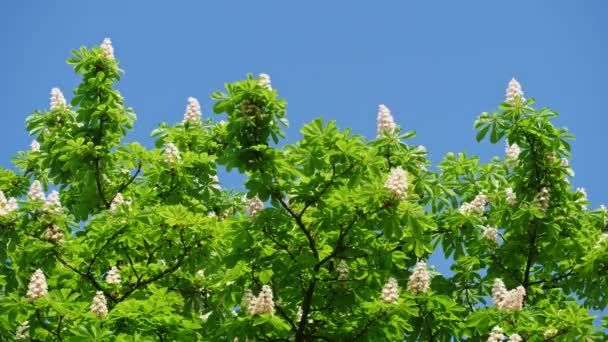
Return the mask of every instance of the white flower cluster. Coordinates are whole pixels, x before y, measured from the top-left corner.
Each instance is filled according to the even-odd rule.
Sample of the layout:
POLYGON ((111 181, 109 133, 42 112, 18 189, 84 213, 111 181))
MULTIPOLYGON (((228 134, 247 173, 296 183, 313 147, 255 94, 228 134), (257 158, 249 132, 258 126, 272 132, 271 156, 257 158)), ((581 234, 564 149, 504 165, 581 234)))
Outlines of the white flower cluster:
POLYGON ((249 198, 248 199, 246 195, 242 198, 245 202, 245 211, 248 216, 253 217, 263 209, 264 209, 264 203, 259 199, 257 195, 253 198, 249 198))
POLYGON ((125 202, 124 199, 123 195, 120 193, 116 193, 110 205, 110 212, 116 212, 117 209, 125 202))
POLYGON ((29 283, 28 286, 27 296, 29 300, 35 300, 40 298, 44 296, 48 293, 48 289, 45 276, 41 269, 37 269, 33 274, 29 283))
POLYGON ((508 86, 506 90, 506 102, 513 104, 514 104, 517 97, 521 98, 522 103, 523 102, 525 101, 524 94, 522 88, 520 84, 516 79, 512 78, 512 79, 508 84, 508 86))
POLYGON ((561 161, 560 165, 565 168, 568 168, 569 166, 569 160, 565 157, 561 159, 561 161))
POLYGON ((462 204, 459 210, 462 214, 468 216, 472 213, 482 214, 485 210, 485 206, 487 205, 488 201, 487 196, 480 192, 471 202, 466 202, 462 204))
POLYGON ((108 313, 108 311, 106 299, 102 291, 97 291, 95 296, 93 299, 91 306, 91 312, 95 315, 100 318, 105 317, 108 313))
POLYGON ((37 180, 35 180, 32 184, 28 193, 28 196, 31 201, 34 201, 39 200, 44 202, 46 197, 45 196, 44 191, 43 193, 41 182, 37 180))
POLYGON ((3 216, 8 214, 13 211, 14 211, 19 207, 15 198, 11 197, 7 199, 5 196, 4 192, 0 190, 0 216, 3 216))
POLYGON ((389 109, 384 104, 380 104, 378 109, 377 118, 377 136, 380 137, 385 133, 392 135, 395 131, 397 127, 395 123, 392 115, 389 109))
POLYGON ((197 277, 202 278, 204 279, 205 277, 204 270, 201 269, 197 271, 196 274, 197 277))
POLYGON ((67 107, 67 104, 65 98, 63 94, 59 88, 52 88, 51 91, 50 103, 50 107, 51 111, 56 110, 62 109, 67 107))
POLYGON ((104 57, 110 60, 112 60, 115 58, 114 53, 114 49, 110 38, 105 38, 100 46, 100 47, 103 51, 103 53, 104 57))
POLYGON ((201 119, 201 109, 199 101, 195 98, 193 97, 189 97, 188 100, 188 104, 186 110, 182 123, 190 122, 193 123, 199 122, 201 119))
POLYGON ((164 151, 166 156, 165 157, 165 162, 171 164, 178 162, 180 158, 180 153, 177 147, 172 143, 167 143, 164 151))
POLYGON ((396 279, 392 277, 390 277, 387 282, 384 286, 381 292, 381 301, 387 304, 396 304, 398 303, 399 293, 398 284, 396 279))
POLYGON ((549 190, 545 187, 543 187, 539 193, 535 196, 534 202, 540 206, 542 210, 546 210, 548 208, 550 199, 549 190))
POLYGON ((220 189, 221 191, 221 186, 219 182, 219 177, 216 175, 212 175, 211 178, 210 187, 211 187, 219 191, 220 189))
POLYGON ((576 192, 581 194, 583 196, 575 202, 577 202, 582 206, 580 207, 584 210, 588 209, 586 204, 588 201, 587 197, 587 193, 585 189, 580 187, 576 189, 576 192))
POLYGON ((484 237, 490 241, 495 242, 493 243, 498 243, 498 232, 496 228, 492 227, 484 227, 484 229, 483 233, 484 237))
POLYGON ((405 170, 401 167, 397 167, 390 170, 390 172, 384 186, 394 197, 403 200, 405 199, 408 186, 407 181, 407 174, 405 170))
POLYGON ((33 140, 30 145, 31 151, 33 153, 39 153, 40 151, 41 146, 39 142, 37 140, 33 140))
POLYGON ((509 341, 512 342, 522 342, 523 340, 523 339, 519 334, 515 333, 509 336, 509 341))
POLYGON ((255 297, 249 289, 245 289, 244 304, 247 314, 252 315, 259 315, 268 313, 272 315, 274 314, 274 305, 272 288, 268 285, 263 285, 258 297, 255 297))
POLYGON ((498 326, 495 326, 492 330, 488 337, 487 342, 502 342, 505 338, 506 336, 502 333, 504 332, 503 329, 498 326))
POLYGON ((507 290, 503 281, 497 278, 494 282, 492 290, 492 298, 494 303, 499 310, 508 311, 518 311, 522 309, 523 305, 523 300, 526 293, 524 286, 519 286, 516 288, 511 290, 507 290))
POLYGON ((505 149, 505 153, 508 161, 512 163, 516 163, 521 152, 521 149, 518 144, 514 143, 510 145, 507 144, 506 148, 505 149))
POLYGON ((348 275, 349 269, 347 263, 343 260, 341 260, 337 267, 338 275, 339 273, 338 280, 343 281, 349 280, 348 279, 348 275))
POLYGON ((214 311, 210 311, 204 314, 202 314, 198 317, 204 322, 206 322, 210 316, 213 312, 214 311))
POLYGON ((259 76, 258 84, 263 87, 268 88, 266 89, 272 90, 271 81, 269 74, 261 73, 259 76))
POLYGON ((407 291, 417 294, 422 293, 426 293, 429 289, 429 276, 427 268, 427 265, 425 261, 419 261, 415 266, 411 275, 408 280, 407 291))
POLYGON ((543 336, 546 340, 547 339, 554 337, 557 333, 557 330, 554 328, 550 328, 546 330, 545 330, 543 334, 543 336))
POLYGON ((110 270, 107 273, 105 279, 106 283, 111 284, 117 284, 117 285, 121 283, 121 278, 119 270, 116 266, 112 266, 110 270))
POLYGON ((508 187, 510 188, 505 189, 505 194, 507 202, 508 203, 512 205, 513 205, 517 203, 517 199, 516 194, 513 189, 514 188, 508 187))
POLYGON ((44 234, 45 238, 52 241, 56 242, 56 243, 61 245, 65 244, 65 238, 63 233, 58 225, 52 224, 45 229, 44 234))
POLYGON ((49 195, 46 200, 45 202, 46 206, 46 210, 51 213, 57 214, 61 213, 61 205, 59 191, 58 193, 55 189, 49 195))
POLYGON ((23 340, 31 338, 28 332, 29 328, 30 328, 29 321, 25 321, 16 329, 15 338, 17 340, 23 340))

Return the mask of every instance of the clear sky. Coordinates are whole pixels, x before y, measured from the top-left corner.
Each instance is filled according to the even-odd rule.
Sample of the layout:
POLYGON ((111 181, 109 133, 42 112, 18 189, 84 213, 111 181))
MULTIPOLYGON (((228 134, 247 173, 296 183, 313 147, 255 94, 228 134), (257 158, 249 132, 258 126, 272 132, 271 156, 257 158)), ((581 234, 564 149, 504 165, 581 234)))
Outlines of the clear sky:
POLYGON ((574 185, 586 187, 593 208, 608 201, 608 182, 604 181, 608 163, 606 148, 608 81, 608 1, 511 0, 507 1, 196 1, 0 1, 0 76, 0 109, 4 124, 0 125, 0 165, 7 168, 17 149, 28 149, 31 139, 25 130, 24 119, 36 109, 47 109, 50 87, 61 87, 69 101, 79 79, 65 62, 73 48, 100 44, 104 37, 112 37, 116 56, 126 73, 119 86, 127 102, 138 115, 135 132, 128 137, 150 145, 149 133, 160 121, 180 122, 189 96, 199 97, 205 115, 212 115, 210 94, 228 82, 244 78, 246 72, 271 74, 273 85, 288 102, 288 142, 296 141, 301 125, 319 116, 337 120, 340 127, 352 127, 355 133, 374 138, 377 107, 381 102, 389 106, 401 127, 419 132, 415 142, 426 146, 434 163, 449 151, 477 154, 485 160, 504 153, 504 144, 475 143, 472 123, 480 112, 494 110, 503 99, 507 82, 514 76, 522 83, 526 97, 536 97, 538 106, 550 106, 561 114, 556 124, 567 127, 578 137, 573 146, 574 185))

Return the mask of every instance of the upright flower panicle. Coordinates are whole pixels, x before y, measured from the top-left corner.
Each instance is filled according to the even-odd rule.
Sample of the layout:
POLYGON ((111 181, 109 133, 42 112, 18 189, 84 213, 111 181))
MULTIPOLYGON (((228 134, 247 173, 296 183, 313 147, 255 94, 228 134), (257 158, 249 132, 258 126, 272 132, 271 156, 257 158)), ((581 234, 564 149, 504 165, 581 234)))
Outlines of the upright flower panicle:
POLYGON ((380 137, 385 133, 392 135, 395 131, 397 127, 395 123, 392 115, 389 109, 384 104, 380 104, 378 109, 377 118, 377 136, 380 137))
POLYGON ((347 263, 343 260, 341 260, 337 267, 338 275, 339 273, 338 280, 343 281, 349 280, 348 279, 348 275, 349 269, 347 263))
POLYGON ((549 205, 550 198, 549 191, 546 187, 543 187, 539 193, 535 196, 534 202, 538 205, 539 205, 542 210, 547 210, 549 205))
POLYGON ((266 89, 272 90, 271 81, 270 77, 268 74, 262 73, 260 74, 259 75, 258 84, 263 87, 268 88, 266 89))
POLYGON ((49 195, 45 201, 46 209, 48 212, 57 214, 61 213, 61 205, 59 192, 55 190, 53 190, 49 195))
POLYGON ((517 203, 517 198, 513 188, 509 187, 510 188, 505 189, 505 195, 507 202, 508 203, 512 205, 513 205, 517 203))
POLYGON ((497 326, 495 326, 489 335, 487 342, 501 342, 507 337, 502 333, 504 332, 503 329, 497 326))
POLYGON ((473 213, 482 214, 485 210, 488 200, 487 196, 483 193, 479 193, 471 202, 466 202, 462 204, 459 210, 462 214, 468 216, 473 213))
POLYGON ((106 280, 106 283, 111 284, 115 284, 117 285, 121 283, 121 278, 119 270, 116 266, 112 266, 110 270, 107 272, 105 280, 106 280))
POLYGON ((48 289, 46 281, 46 277, 41 269, 37 269, 33 274, 29 283, 28 286, 27 296, 29 300, 35 300, 43 297, 48 293, 48 289))
POLYGON ((261 315, 262 314, 274 314, 274 305, 272 288, 268 285, 263 285, 261 290, 256 300, 255 310, 255 314, 261 315))
POLYGON ((169 164, 173 164, 178 162, 180 159, 180 153, 177 147, 172 143, 167 143, 164 150, 165 154, 165 162, 169 164))
POLYGON ((509 336, 509 342, 522 342, 523 340, 521 336, 519 334, 515 333, 509 336))
POLYGON ((545 330, 543 334, 543 337, 546 339, 548 339, 555 336, 557 334, 557 330, 554 328, 550 328, 546 330, 545 330))
POLYGON ((492 227, 485 227, 483 233, 484 237, 488 240, 494 243, 498 243, 498 232, 496 228, 492 227))
POLYGON ((103 54, 106 59, 113 60, 115 59, 114 53, 114 49, 112 45, 112 42, 110 38, 105 38, 100 46, 103 52, 103 54))
POLYGON ((58 226, 54 224, 50 224, 45 230, 44 235, 47 240, 49 240, 53 241, 58 244, 61 245, 65 244, 65 239, 64 235, 59 226, 58 226))
POLYGON ((102 318, 108 315, 108 311, 106 299, 103 292, 101 291, 97 291, 95 296, 93 299, 91 306, 91 312, 96 316, 102 318))
POLYGON ((244 195, 243 200, 246 202, 245 209, 246 214, 251 217, 255 217, 263 208, 264 210, 264 203, 259 199, 257 195, 256 196, 252 198, 248 198, 244 195))
POLYGON ((492 291, 492 298, 495 305, 499 310, 506 311, 520 311, 523 307, 523 301, 526 294, 525 288, 523 286, 519 286, 516 288, 511 290, 507 290, 504 284, 501 279, 496 279, 493 286, 492 291))
POLYGON ((244 293, 243 302, 243 306, 245 310, 248 315, 254 315, 257 303, 257 297, 253 295, 252 291, 249 289, 245 289, 244 293))
POLYGON ((116 212, 117 209, 125 202, 124 199, 123 195, 121 193, 117 193, 112 201, 110 205, 110 212, 116 212))
POLYGON ((30 339, 30 336, 28 331, 30 327, 29 322, 30 321, 25 321, 16 329, 15 338, 17 340, 21 340, 30 339))
POLYGON ((523 103, 525 100, 523 91, 521 86, 519 82, 514 78, 512 78, 512 79, 508 84, 508 86, 506 90, 506 102, 513 104, 515 103, 516 98, 520 98, 523 103))
POLYGON ((51 89, 50 106, 51 111, 56 110, 62 109, 67 107, 67 104, 64 96, 60 89, 56 87, 51 89))
POLYGON ((5 196, 4 192, 0 190, 0 216, 3 216, 8 214, 13 211, 17 210, 18 206, 16 199, 11 197, 7 199, 5 196))
POLYGON ((508 292, 504 283, 501 279, 497 278, 496 278, 493 284, 492 291, 492 299, 494 303, 498 306, 497 302, 498 303, 502 302, 506 296, 508 292))
POLYGON ((384 186, 395 198, 402 200, 406 199, 406 193, 408 188, 407 179, 407 173, 402 167, 392 168, 389 174, 384 186))
POLYGON ((37 140, 33 140, 30 145, 31 151, 33 153, 39 153, 40 151, 41 146, 39 142, 37 140))
POLYGON ((189 97, 188 99, 188 103, 184 117, 182 123, 184 123, 188 122, 195 123, 200 122, 201 118, 201 109, 199 101, 197 99, 193 97, 189 97))
POLYGON ((390 277, 387 282, 384 286, 381 292, 381 301, 387 304, 397 304, 398 302, 399 295, 398 290, 398 284, 396 279, 392 277, 390 277))
POLYGON ((419 261, 415 266, 412 273, 409 278, 407 287, 408 291, 415 294, 426 293, 429 289, 429 276, 427 268, 427 265, 425 261, 419 261))
POLYGON ((221 186, 219 182, 219 177, 216 175, 212 175, 211 178, 210 187, 211 187, 219 191, 220 189, 221 191, 221 186))
POLYGON ((506 146, 505 151, 505 153, 508 161, 512 163, 516 163, 521 152, 521 149, 518 144, 514 143, 506 146))
POLYGON ((582 197, 576 200, 578 201, 575 202, 578 202, 583 210, 585 210, 587 209, 587 205, 586 205, 588 202, 586 189, 580 187, 576 189, 576 193, 578 193, 582 195, 582 197))
POLYGON ((45 195, 42 189, 41 181, 35 180, 32 184, 28 193, 28 196, 31 201, 45 201, 45 195))

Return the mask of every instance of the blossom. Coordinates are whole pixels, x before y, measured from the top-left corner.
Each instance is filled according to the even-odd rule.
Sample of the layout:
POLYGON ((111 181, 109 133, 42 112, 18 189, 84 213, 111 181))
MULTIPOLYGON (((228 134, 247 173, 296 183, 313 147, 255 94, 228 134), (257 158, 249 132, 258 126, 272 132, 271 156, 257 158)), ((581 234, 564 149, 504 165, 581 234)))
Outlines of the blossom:
POLYGON ((40 144, 37 140, 33 140, 30 145, 31 151, 31 152, 35 153, 39 153, 41 145, 40 144))
POLYGON ((44 296, 48 293, 48 289, 45 276, 41 269, 37 269, 33 274, 29 283, 28 286, 27 296, 29 300, 35 300, 40 298, 44 296))
POLYGON ((499 303, 503 301, 506 296, 507 292, 508 292, 504 283, 501 279, 497 278, 496 278, 493 284, 492 291, 492 299, 494 303, 499 303))
POLYGON ((263 285, 261 290, 256 300, 255 307, 255 314, 264 314, 268 313, 272 315, 274 312, 274 308, 273 293, 271 287, 268 285, 263 285))
POLYGON ((497 326, 495 326, 489 335, 487 342, 501 342, 504 340, 505 336, 503 333, 503 329, 497 326))
POLYGON ((52 213, 58 214, 61 213, 61 205, 59 193, 55 190, 53 190, 49 195, 45 202, 48 211, 52 213))
POLYGON ((512 342, 522 342, 523 340, 521 336, 519 334, 515 333, 509 336, 509 341, 512 342))
POLYGON ((557 330, 554 328, 550 328, 546 330, 545 330, 543 334, 543 337, 546 339, 548 339, 556 335, 557 334, 557 330))
POLYGON ((248 198, 244 195, 243 200, 246 202, 245 209, 246 214, 251 217, 255 217, 257 213, 259 213, 264 207, 264 203, 259 199, 257 195, 256 196, 252 198, 248 198))
POLYGON ((299 306, 297 307, 296 318, 296 322, 300 322, 302 318, 303 312, 301 306, 299 306))
POLYGON ((569 167, 569 160, 566 158, 562 158, 561 161, 560 165, 565 168, 569 167))
POLYGON ((42 189, 42 186, 40 182, 41 181, 35 180, 32 184, 28 193, 28 196, 31 201, 35 201, 39 200, 41 201, 45 201, 45 195, 42 189))
POLYGON ((585 203, 589 202, 588 201, 587 197, 587 193, 585 189, 580 187, 576 189, 576 193, 579 193, 583 196, 575 201, 578 202, 581 206, 582 209, 585 210, 587 209, 587 205, 585 203))
POLYGON ((395 197, 399 199, 404 200, 406 196, 406 192, 408 187, 407 180, 407 173, 402 167, 398 167, 391 170, 385 183, 384 187, 395 197))
POLYGON ((11 197, 7 199, 5 196, 4 192, 0 190, 0 216, 4 216, 18 208, 18 205, 16 199, 11 197))
POLYGON ((385 133, 392 134, 394 133, 397 127, 390 111, 384 104, 380 104, 377 115, 377 136, 380 137, 385 133))
POLYGON ((510 145, 508 145, 505 149, 505 153, 508 161, 511 162, 517 162, 519 156, 521 152, 521 150, 518 144, 514 143, 510 145))
POLYGON ((202 321, 205 322, 207 321, 210 316, 213 312, 214 311, 210 311, 204 314, 202 314, 199 316, 202 321))
POLYGON ((339 274, 338 279, 339 280, 344 281, 348 280, 348 275, 349 269, 347 263, 343 260, 341 260, 337 267, 337 270, 339 274))
POLYGON ((108 313, 108 311, 106 299, 102 291, 97 291, 95 296, 93 299, 91 306, 91 312, 95 315, 100 318, 105 317, 108 313))
POLYGON ((45 238, 52 241, 56 242, 58 244, 63 245, 65 242, 64 235, 60 228, 56 225, 55 224, 51 224, 45 229, 44 234, 45 238))
POLYGON ((196 98, 192 97, 188 97, 188 103, 184 117, 182 123, 190 122, 193 123, 197 122, 201 120, 201 108, 199 102, 196 98))
POLYGON ((116 266, 112 266, 110 270, 107 272, 105 280, 106 280, 106 283, 111 284, 120 284, 121 282, 121 277, 118 269, 116 266))
POLYGON ((524 94, 521 86, 519 82, 513 78, 512 79, 508 84, 508 86, 506 90, 506 102, 513 104, 514 104, 517 97, 521 98, 521 102, 525 101, 524 94))
POLYGON ((390 277, 387 282, 384 286, 381 292, 381 301, 387 304, 397 304, 399 296, 398 291, 398 284, 396 279, 392 277, 390 277))
POLYGON ((498 243, 498 232, 496 228, 490 227, 485 227, 483 233, 484 237, 489 240, 495 243, 498 243))
POLYGON ((508 187, 510 188, 505 189, 505 194, 507 202, 508 203, 512 205, 516 204, 517 202, 516 194, 515 193, 513 189, 514 188, 508 187))
POLYGON ((494 303, 499 310, 508 311, 518 311, 522 309, 523 305, 523 300, 526 293, 524 286, 519 286, 516 288, 511 290, 507 290, 504 284, 501 279, 496 279, 493 285, 492 292, 492 298, 494 303))
POLYGON ((120 206, 125 202, 124 199, 123 195, 120 193, 116 193, 110 205, 110 212, 115 212, 118 208, 120 206))
POLYGON ((196 272, 196 276, 200 278, 205 278, 204 270, 201 269, 196 272))
POLYGON ((65 98, 63 94, 59 88, 52 88, 51 91, 50 103, 50 107, 51 111, 66 108, 67 106, 65 98))
POLYGON ((466 202, 462 204, 459 210, 462 214, 467 216, 473 213, 481 214, 485 211, 485 207, 488 201, 487 196, 480 192, 471 202, 466 202))
POLYGON ((166 163, 172 164, 178 162, 180 158, 180 153, 177 147, 172 143, 167 143, 164 151, 166 155, 165 160, 166 163))
POLYGON ((220 189, 221 191, 221 185, 219 183, 219 179, 217 175, 213 175, 212 177, 211 175, 211 180, 210 187, 211 187, 219 191, 220 189))
POLYGON ((103 55, 106 59, 110 60, 114 60, 115 58, 114 53, 114 49, 110 38, 105 38, 100 46, 102 50, 103 55))
POLYGON ((29 328, 30 328, 29 321, 25 321, 16 329, 15 338, 17 340, 28 339, 31 337, 30 336, 28 332, 29 328))
POLYGON ((270 77, 268 74, 262 73, 259 75, 258 85, 259 85, 268 89, 268 90, 272 90, 271 81, 270 77))
POLYGON ((419 261, 415 266, 412 273, 409 278, 407 287, 408 291, 416 294, 422 293, 426 293, 429 289, 429 276, 427 268, 427 265, 425 261, 419 261))
POLYGON ((246 313, 250 315, 254 315, 257 301, 257 298, 255 297, 250 289, 245 289, 244 293, 243 302, 243 306, 245 309, 246 313))
POLYGON ((537 193, 536 197, 535 195, 534 202, 540 206, 542 210, 546 210, 548 208, 550 199, 549 190, 545 187, 543 187, 539 193, 537 193))

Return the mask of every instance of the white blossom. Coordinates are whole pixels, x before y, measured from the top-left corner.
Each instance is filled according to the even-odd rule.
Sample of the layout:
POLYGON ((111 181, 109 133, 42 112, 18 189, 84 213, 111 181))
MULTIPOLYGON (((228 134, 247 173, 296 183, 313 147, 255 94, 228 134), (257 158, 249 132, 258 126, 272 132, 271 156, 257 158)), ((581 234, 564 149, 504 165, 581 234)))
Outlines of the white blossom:
POLYGON ((543 334, 543 337, 546 339, 548 339, 555 336, 557 334, 557 330, 554 328, 550 328, 546 330, 545 330, 543 334))
POLYGON ((505 149, 505 153, 507 158, 507 161, 514 163, 516 163, 521 152, 521 150, 518 144, 514 143, 510 145, 507 145, 505 149))
POLYGON ((61 205, 59 192, 55 190, 53 190, 49 195, 46 200, 45 202, 47 211, 51 213, 53 213, 57 214, 61 213, 61 205))
POLYGON ((338 280, 343 281, 349 280, 348 279, 348 275, 349 269, 347 264, 346 261, 342 260, 341 260, 337 267, 338 275, 339 273, 338 280))
POLYGON ((498 243, 498 232, 496 228, 492 227, 484 227, 484 229, 483 233, 484 237, 490 241, 495 242, 493 243, 498 243))
POLYGON ((517 202, 516 194, 513 189, 514 188, 508 187, 510 188, 505 189, 505 194, 507 202, 508 203, 512 205, 516 204, 517 202))
POLYGON ((214 311, 210 311, 204 314, 202 314, 199 316, 202 321, 205 322, 207 321, 210 316, 213 312, 214 311))
POLYGON ((560 165, 565 168, 569 167, 569 160, 565 157, 561 159, 561 163, 560 165))
POLYGON ((503 329, 497 326, 495 326, 492 330, 488 337, 487 342, 502 342, 505 338, 506 337, 503 333, 503 329))
POLYGON ((390 170, 390 172, 384 186, 394 197, 403 200, 405 199, 408 186, 407 181, 407 174, 405 170, 401 167, 397 167, 390 170))
POLYGON ((35 180, 32 184, 28 193, 28 196, 31 201, 35 201, 39 200, 44 202, 45 200, 45 195, 42 189, 42 186, 40 182, 41 181, 35 180))
POLYGON ((303 312, 301 306, 298 306, 297 309, 296 318, 296 322, 300 322, 302 318, 303 312))
POLYGON ((11 197, 12 198, 6 198, 4 193, 0 189, 0 216, 2 216, 6 215, 11 212, 17 210, 18 206, 16 199, 11 197))
POLYGON ((256 300, 255 307, 255 314, 274 314, 274 308, 273 293, 271 287, 268 285, 263 285, 261 290, 256 300))
POLYGON ((48 289, 46 281, 46 277, 41 269, 37 269, 33 274, 29 283, 28 286, 27 296, 29 300, 35 300, 40 298, 44 296, 48 293, 48 289))
POLYGON ((186 109, 182 123, 190 122, 193 123, 199 122, 201 119, 201 109, 199 101, 195 98, 193 97, 189 97, 188 100, 188 104, 186 109))
POLYGON ((245 289, 244 293, 243 302, 243 306, 245 309, 246 313, 250 315, 254 315, 257 302, 257 297, 253 295, 252 291, 249 289, 245 289))
POLYGON ((508 292, 504 283, 501 279, 497 278, 494 282, 493 284, 492 291, 492 299, 495 304, 502 302, 506 296, 507 292, 508 292))
POLYGON ((462 204, 459 210, 462 214, 468 216, 473 213, 481 214, 485 211, 485 207, 488 201, 487 196, 480 192, 471 202, 466 202, 462 204))
POLYGON ((197 271, 196 274, 197 277, 202 278, 204 279, 205 277, 204 270, 201 269, 197 271))
POLYGON ((100 46, 102 50, 104 57, 110 60, 116 59, 115 58, 114 53, 114 49, 112 45, 112 42, 110 38, 105 38, 100 46))
POLYGON ((50 103, 50 107, 51 111, 56 110, 62 109, 67 107, 67 104, 65 98, 63 94, 59 88, 52 88, 51 91, 50 103))
POLYGON ((219 191, 220 189, 221 191, 221 186, 219 182, 219 179, 217 175, 213 175, 212 177, 211 175, 211 180, 210 187, 215 189, 219 191))
POLYGON ((412 273, 408 279, 407 290, 410 292, 417 294, 422 293, 426 293, 429 289, 429 276, 427 268, 427 265, 425 261, 419 261, 415 266, 412 273))
POLYGON ((165 149, 164 151, 166 156, 165 157, 165 162, 172 164, 178 162, 180 158, 180 153, 177 147, 172 143, 168 143, 165 145, 165 149))
POLYGON ((112 266, 110 270, 107 272, 105 280, 107 284, 120 284, 121 282, 121 278, 119 270, 116 266, 112 266))
POLYGON ((381 301, 387 304, 397 304, 398 302, 399 294, 398 283, 396 279, 392 277, 390 277, 387 282, 384 286, 381 292, 381 301))
POLYGON ((263 87, 268 88, 266 89, 272 90, 271 81, 270 77, 268 74, 262 73, 260 74, 259 75, 258 84, 263 87))
POLYGON ((521 98, 521 101, 524 102, 525 100, 523 91, 521 86, 519 82, 513 78, 512 79, 508 84, 508 86, 506 90, 506 102, 513 104, 514 104, 517 97, 521 98))
POLYGON ((546 210, 548 208, 550 199, 549 190, 545 187, 543 187, 539 193, 535 196, 534 202, 541 207, 542 210, 546 210))
POLYGON ((378 109, 377 118, 377 137, 381 137, 385 132, 391 135, 394 133, 397 127, 390 111, 384 104, 380 104, 378 109))
POLYGON ((519 334, 515 333, 509 336, 509 341, 512 342, 522 342, 523 340, 521 336, 519 334))
POLYGON ((16 329, 15 338, 17 340, 23 340, 31 338, 28 331, 30 327, 29 322, 30 321, 25 321, 16 329))
POLYGON ((526 294, 525 288, 523 286, 519 286, 516 288, 511 290, 507 290, 504 284, 501 279, 496 279, 493 285, 492 292, 492 298, 495 305, 499 310, 508 311, 520 311, 523 307, 523 300, 526 294))
POLYGON ((40 144, 37 140, 33 140, 30 145, 31 151, 31 152, 35 153, 39 153, 41 145, 40 144))
POLYGON ((58 226, 54 224, 50 224, 45 230, 44 235, 46 239, 56 242, 56 243, 61 245, 65 244, 65 240, 64 235, 59 226, 58 226))
POLYGON ((120 193, 116 193, 110 205, 110 212, 116 212, 116 211, 125 201, 123 195, 120 193))
POLYGON ((246 203, 245 204, 245 211, 248 216, 253 217, 263 209, 264 209, 264 203, 259 199, 257 195, 256 196, 252 198, 248 198, 244 195, 243 199, 246 203))
POLYGON ((91 306, 91 312, 98 317, 102 318, 106 316, 108 313, 108 311, 106 299, 102 291, 97 291, 95 296, 93 299, 91 306))
POLYGON ((163 259, 158 259, 157 262, 159 264, 163 267, 166 267, 167 265, 165 260, 163 259))
POLYGON ((584 210, 588 209, 586 204, 588 201, 587 197, 587 193, 585 189, 580 187, 576 189, 576 192, 581 194, 582 196, 581 198, 577 199, 577 202, 582 206, 580 207, 584 210))

